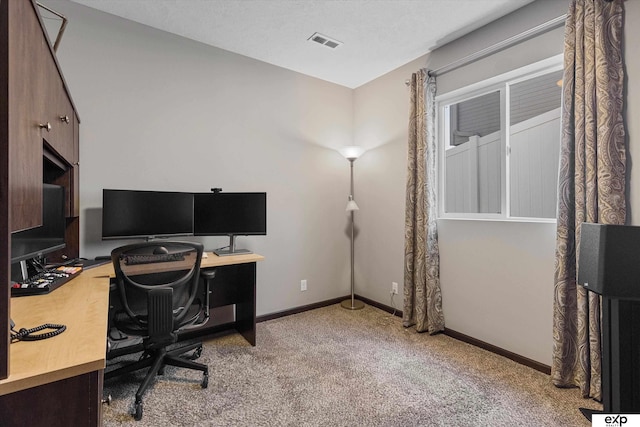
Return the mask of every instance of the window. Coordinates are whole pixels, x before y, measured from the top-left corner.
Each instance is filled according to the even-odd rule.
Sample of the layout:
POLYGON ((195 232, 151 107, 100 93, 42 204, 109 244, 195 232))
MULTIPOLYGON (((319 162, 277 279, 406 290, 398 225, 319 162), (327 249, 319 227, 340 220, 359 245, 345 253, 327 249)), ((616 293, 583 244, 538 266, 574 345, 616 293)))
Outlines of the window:
POLYGON ((440 188, 440 216, 447 218, 471 218, 537 220, 554 220, 556 215, 557 183, 561 129, 560 124, 561 112, 562 80, 561 57, 554 58, 436 98, 439 116, 440 188))

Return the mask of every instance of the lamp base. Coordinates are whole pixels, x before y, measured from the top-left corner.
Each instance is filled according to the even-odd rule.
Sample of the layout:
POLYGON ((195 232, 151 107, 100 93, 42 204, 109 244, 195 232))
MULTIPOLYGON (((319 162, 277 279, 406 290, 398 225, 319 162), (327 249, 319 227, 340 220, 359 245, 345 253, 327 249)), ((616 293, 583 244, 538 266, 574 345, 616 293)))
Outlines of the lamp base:
POLYGON ((355 300, 349 299, 341 302, 341 306, 346 309, 355 310, 363 309, 365 305, 362 301, 354 299, 355 300))

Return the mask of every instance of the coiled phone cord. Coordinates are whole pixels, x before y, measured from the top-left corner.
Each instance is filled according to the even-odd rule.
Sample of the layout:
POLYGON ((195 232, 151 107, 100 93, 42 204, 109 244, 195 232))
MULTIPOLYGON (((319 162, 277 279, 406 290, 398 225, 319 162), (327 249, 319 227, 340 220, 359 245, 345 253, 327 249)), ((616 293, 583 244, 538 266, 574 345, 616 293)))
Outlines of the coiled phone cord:
POLYGON ((11 343, 22 341, 33 341, 45 339, 53 337, 60 334, 66 330, 66 326, 58 324, 44 324, 37 327, 29 329, 22 328, 17 332, 12 326, 10 335, 11 337, 11 343), (33 333, 41 331, 46 329, 52 329, 52 331, 33 335, 33 333))

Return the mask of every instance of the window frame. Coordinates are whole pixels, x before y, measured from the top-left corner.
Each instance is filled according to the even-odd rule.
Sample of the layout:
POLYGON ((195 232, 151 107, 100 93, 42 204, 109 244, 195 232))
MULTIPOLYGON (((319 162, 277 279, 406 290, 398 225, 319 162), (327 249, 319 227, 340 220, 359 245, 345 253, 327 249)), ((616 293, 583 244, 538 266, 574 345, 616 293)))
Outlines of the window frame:
POLYGON ((556 223, 556 218, 510 216, 510 185, 509 181, 510 121, 509 94, 510 86, 526 80, 563 69, 563 54, 554 56, 476 83, 471 84, 435 97, 436 106, 437 166, 437 184, 438 218, 445 219, 481 220, 520 222, 533 222, 556 223), (445 112, 445 107, 496 91, 500 92, 500 117, 501 125, 500 129, 501 139, 500 155, 501 167, 500 198, 500 213, 477 213, 445 212, 446 168, 445 162, 449 136, 451 130, 448 124, 448 116, 445 112))

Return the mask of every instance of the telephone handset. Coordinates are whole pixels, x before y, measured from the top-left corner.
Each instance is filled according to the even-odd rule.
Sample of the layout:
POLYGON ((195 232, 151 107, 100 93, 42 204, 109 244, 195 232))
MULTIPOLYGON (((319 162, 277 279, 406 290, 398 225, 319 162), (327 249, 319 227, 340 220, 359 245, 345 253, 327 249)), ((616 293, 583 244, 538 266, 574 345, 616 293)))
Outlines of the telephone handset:
POLYGON ((22 341, 35 341, 50 338, 60 334, 66 330, 66 326, 58 324, 45 324, 34 328, 28 329, 22 328, 18 331, 15 330, 15 322, 10 318, 10 329, 11 343, 22 341), (42 331, 46 329, 52 329, 52 331, 38 334, 33 334, 36 332, 42 331))

